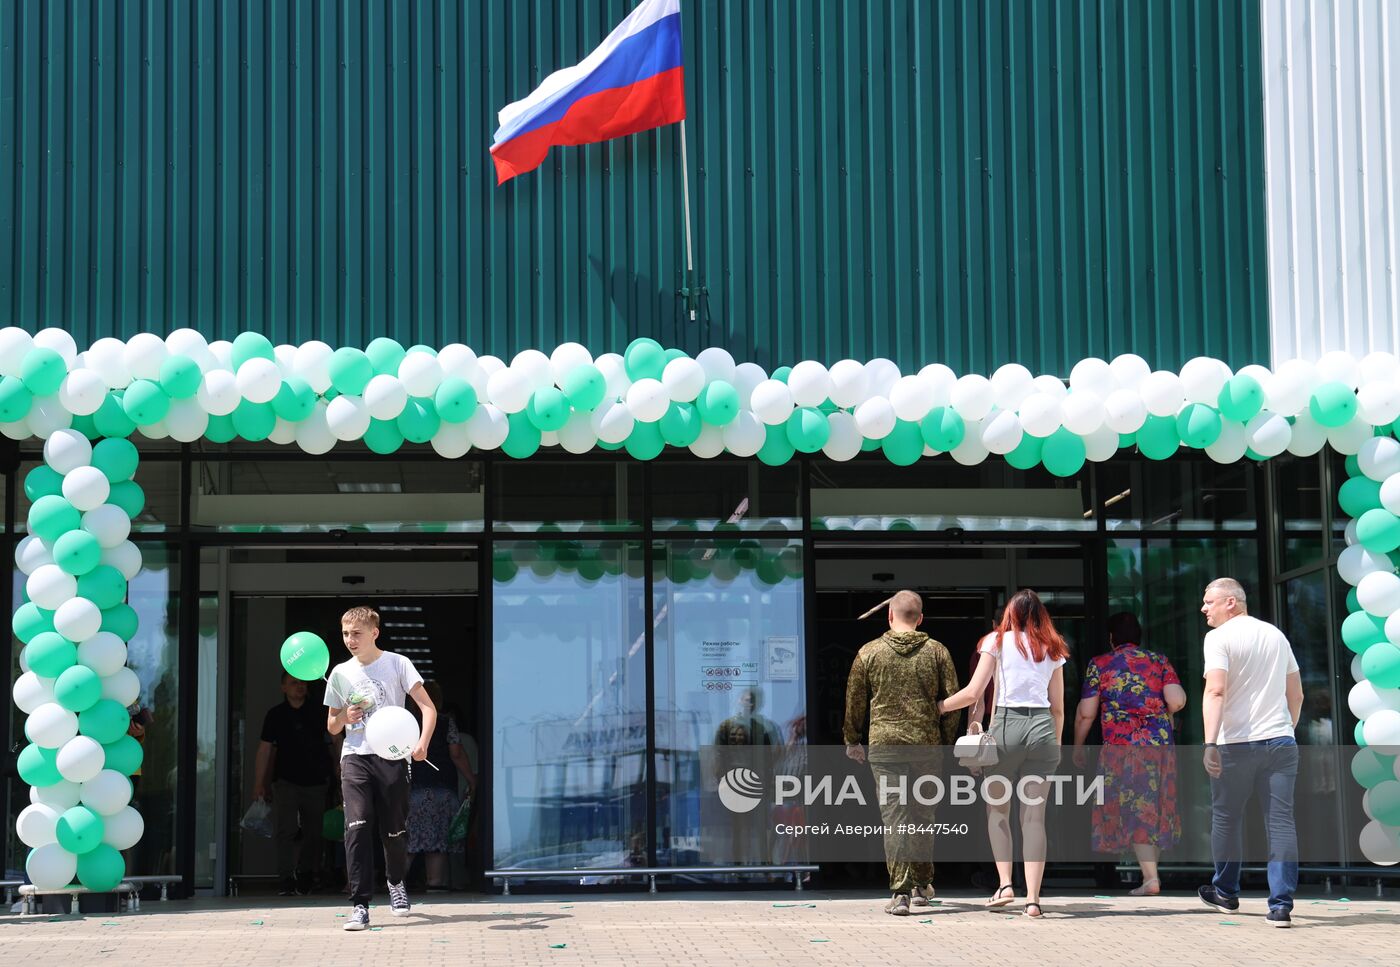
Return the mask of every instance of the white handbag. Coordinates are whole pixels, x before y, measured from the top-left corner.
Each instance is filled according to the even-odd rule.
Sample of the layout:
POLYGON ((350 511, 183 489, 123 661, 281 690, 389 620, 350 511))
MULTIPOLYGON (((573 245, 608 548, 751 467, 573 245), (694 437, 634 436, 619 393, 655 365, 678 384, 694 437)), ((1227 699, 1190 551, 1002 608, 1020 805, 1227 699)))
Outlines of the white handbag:
MULTIPOLYGON (((999 758, 999 750, 995 737, 989 732, 984 730, 980 722, 971 722, 967 733, 957 739, 954 746, 954 756, 964 765, 970 767, 985 767, 995 765, 999 758)), ((993 696, 988 721, 994 724, 996 707, 1000 688, 1000 674, 994 674, 993 696)), ((1002 643, 998 644, 996 672, 1000 672, 1002 643)))

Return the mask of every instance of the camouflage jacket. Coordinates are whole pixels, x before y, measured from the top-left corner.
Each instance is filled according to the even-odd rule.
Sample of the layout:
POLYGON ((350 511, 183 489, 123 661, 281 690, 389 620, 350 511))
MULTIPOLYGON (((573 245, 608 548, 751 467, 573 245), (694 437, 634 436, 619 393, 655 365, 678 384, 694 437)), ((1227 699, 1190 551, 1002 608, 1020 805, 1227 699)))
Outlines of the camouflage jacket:
POLYGON ((947 648, 921 632, 889 632, 863 646, 854 660, 847 685, 844 738, 847 745, 949 745, 957 740, 960 711, 937 716, 935 702, 954 694, 961 685, 947 648))

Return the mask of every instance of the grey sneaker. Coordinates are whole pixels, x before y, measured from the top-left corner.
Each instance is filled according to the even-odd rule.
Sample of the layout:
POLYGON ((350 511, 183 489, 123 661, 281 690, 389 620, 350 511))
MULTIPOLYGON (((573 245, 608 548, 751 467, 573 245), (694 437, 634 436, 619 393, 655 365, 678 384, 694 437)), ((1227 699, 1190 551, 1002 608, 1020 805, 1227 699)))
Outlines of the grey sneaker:
POLYGON ((343 926, 343 929, 347 931, 361 931, 366 929, 369 925, 369 914, 367 906, 363 905, 356 905, 352 913, 343 926))
POLYGON ((404 882, 396 883, 388 882, 388 887, 390 898, 390 911, 393 916, 402 917, 409 915, 411 907, 404 882))
POLYGON ((910 915, 910 895, 903 893, 895 893, 887 904, 883 910, 888 914, 899 916, 906 916, 910 915))
POLYGON ((917 888, 912 895, 911 904, 915 907, 928 907, 935 896, 934 888, 930 884, 917 888))
POLYGON ((1208 885, 1198 888, 1198 895, 1202 902, 1209 906, 1228 911, 1235 911, 1239 909, 1239 902, 1238 898, 1225 897, 1217 892, 1213 886, 1208 885))

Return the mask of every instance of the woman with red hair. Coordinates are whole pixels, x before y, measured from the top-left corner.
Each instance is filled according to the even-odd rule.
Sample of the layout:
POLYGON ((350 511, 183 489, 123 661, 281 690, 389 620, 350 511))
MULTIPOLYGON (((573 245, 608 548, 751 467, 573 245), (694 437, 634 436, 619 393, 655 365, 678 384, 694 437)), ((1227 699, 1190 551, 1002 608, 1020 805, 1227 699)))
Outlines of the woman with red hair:
MULTIPOLYGON (((1037 919, 1044 915, 1039 901, 1046 856, 1045 807, 1049 783, 1045 777, 1058 765, 1064 716, 1063 668, 1070 651, 1037 594, 1029 589, 1018 591, 1006 605, 998 628, 979 642, 980 661, 970 683, 938 705, 939 714, 972 705, 991 681, 995 683, 990 731, 998 745, 998 762, 989 772, 1006 778, 1021 796, 1020 815, 1027 896, 1024 914, 1037 919), (1040 779, 1019 784, 1015 781, 1023 765, 1040 779)), ((1009 797, 999 804, 988 803, 988 833, 1001 885, 987 903, 988 907, 1001 907, 1014 901, 1009 797)))

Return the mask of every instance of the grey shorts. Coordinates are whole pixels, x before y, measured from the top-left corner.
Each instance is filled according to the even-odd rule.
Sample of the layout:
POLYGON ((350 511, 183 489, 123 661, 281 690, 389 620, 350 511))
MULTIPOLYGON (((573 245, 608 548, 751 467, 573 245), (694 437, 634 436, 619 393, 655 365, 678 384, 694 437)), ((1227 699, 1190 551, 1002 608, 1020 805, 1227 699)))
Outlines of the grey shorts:
POLYGON ((1061 747, 1055 735, 1053 719, 1049 708, 1027 707, 1000 707, 996 711, 991 731, 998 744, 998 763, 985 770, 986 774, 1014 778, 1024 774, 1048 774, 1055 770, 1061 760, 1061 747))

